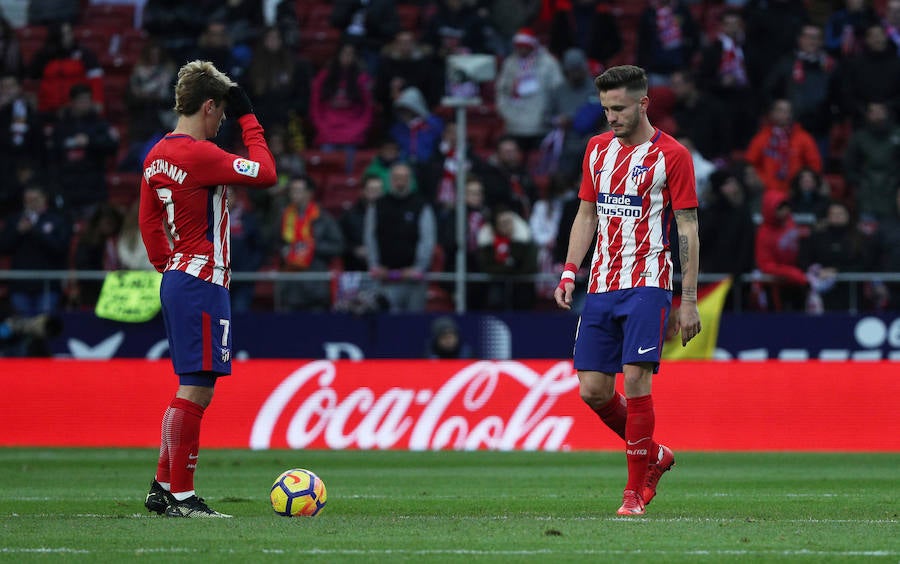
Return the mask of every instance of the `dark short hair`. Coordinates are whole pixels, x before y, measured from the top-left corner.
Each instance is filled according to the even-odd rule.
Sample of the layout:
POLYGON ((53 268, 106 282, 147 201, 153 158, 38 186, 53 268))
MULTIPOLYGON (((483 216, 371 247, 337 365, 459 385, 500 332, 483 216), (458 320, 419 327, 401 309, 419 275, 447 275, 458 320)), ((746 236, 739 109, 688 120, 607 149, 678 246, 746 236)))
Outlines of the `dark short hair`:
POLYGON ((609 68, 595 79, 595 85, 599 92, 604 92, 624 87, 628 93, 635 94, 646 95, 648 88, 648 81, 646 73, 643 68, 632 65, 622 65, 609 68))
POLYGON ((84 94, 92 95, 92 91, 90 87, 86 84, 82 83, 77 83, 70 88, 69 95, 69 99, 73 100, 80 96, 84 94))
POLYGON ((316 192, 317 187, 315 181, 310 176, 303 174, 294 174, 290 176, 287 184, 289 185, 297 181, 301 181, 305 183, 306 189, 311 191, 316 192))

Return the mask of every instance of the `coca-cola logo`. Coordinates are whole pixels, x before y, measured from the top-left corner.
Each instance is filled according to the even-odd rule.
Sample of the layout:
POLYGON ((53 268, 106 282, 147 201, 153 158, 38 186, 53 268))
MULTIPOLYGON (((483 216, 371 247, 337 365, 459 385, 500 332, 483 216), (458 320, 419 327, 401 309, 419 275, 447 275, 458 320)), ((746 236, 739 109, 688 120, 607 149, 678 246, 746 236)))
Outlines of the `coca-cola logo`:
MULTIPOLYGON (((575 419, 568 413, 551 413, 558 399, 578 388, 578 380, 570 362, 558 362, 542 374, 522 363, 511 361, 482 361, 469 364, 436 386, 416 388, 393 386, 379 392, 368 386, 340 380, 336 364, 330 361, 315 361, 300 367, 278 384, 264 402, 255 419, 251 432, 250 447, 256 449, 284 446, 297 449, 314 446, 332 448, 435 450, 445 449, 542 450, 554 451, 562 448, 575 419)), ((350 371, 351 364, 343 364, 350 371)))

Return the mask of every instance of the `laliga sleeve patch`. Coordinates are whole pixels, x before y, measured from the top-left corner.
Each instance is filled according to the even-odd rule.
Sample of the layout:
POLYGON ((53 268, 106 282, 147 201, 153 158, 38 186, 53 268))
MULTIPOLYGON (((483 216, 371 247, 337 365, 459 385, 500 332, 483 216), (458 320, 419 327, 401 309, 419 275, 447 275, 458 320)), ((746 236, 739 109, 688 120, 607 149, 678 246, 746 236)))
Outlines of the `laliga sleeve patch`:
POLYGON ((260 166, 258 162, 253 161, 241 158, 238 158, 233 161, 233 169, 239 174, 254 178, 256 178, 258 174, 260 166))

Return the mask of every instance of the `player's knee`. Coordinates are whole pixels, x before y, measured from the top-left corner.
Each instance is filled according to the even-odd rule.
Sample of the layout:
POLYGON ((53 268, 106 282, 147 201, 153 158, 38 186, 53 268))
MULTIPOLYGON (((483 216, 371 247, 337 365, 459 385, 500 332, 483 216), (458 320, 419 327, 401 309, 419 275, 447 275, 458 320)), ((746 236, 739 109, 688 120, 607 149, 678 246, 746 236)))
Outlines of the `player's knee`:
POLYGON ((601 386, 590 386, 580 385, 580 398, 589 406, 595 410, 605 405, 611 400, 614 393, 614 388, 607 389, 601 386))

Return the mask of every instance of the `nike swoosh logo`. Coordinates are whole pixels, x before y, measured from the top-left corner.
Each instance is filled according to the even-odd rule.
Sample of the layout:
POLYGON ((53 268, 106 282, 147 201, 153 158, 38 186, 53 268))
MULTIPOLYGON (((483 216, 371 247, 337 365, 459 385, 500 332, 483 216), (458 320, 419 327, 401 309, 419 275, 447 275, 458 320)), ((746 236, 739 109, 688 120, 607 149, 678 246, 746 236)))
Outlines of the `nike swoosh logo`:
POLYGON ((635 441, 628 441, 626 440, 627 445, 632 446, 636 445, 643 441, 650 440, 650 437, 645 437, 635 441))
POLYGON ((657 348, 656 346, 644 349, 643 347, 639 347, 637 352, 639 353, 637 354, 644 354, 651 351, 655 350, 657 348))
POLYGON ((193 455, 189 454, 188 457, 189 460, 194 460, 198 459, 199 456, 197 455, 193 455))
POLYGON ((595 175, 599 175, 600 174, 607 169, 603 168, 595 171, 595 175))

